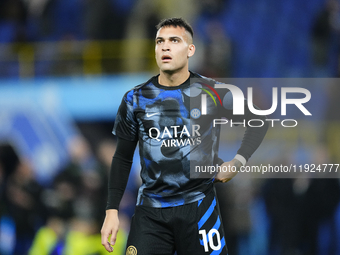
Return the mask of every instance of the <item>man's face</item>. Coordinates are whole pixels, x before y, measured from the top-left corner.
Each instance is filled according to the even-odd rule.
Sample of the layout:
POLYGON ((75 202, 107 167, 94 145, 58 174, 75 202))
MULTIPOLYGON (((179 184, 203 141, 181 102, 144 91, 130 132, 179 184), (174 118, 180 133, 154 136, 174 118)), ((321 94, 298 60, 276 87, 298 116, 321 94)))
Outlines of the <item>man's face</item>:
POLYGON ((166 72, 173 73, 180 70, 184 69, 188 69, 188 59, 194 54, 195 48, 192 43, 192 39, 190 34, 182 27, 177 26, 177 27, 170 26, 168 27, 163 27, 158 30, 156 37, 155 55, 157 64, 161 71, 166 72))

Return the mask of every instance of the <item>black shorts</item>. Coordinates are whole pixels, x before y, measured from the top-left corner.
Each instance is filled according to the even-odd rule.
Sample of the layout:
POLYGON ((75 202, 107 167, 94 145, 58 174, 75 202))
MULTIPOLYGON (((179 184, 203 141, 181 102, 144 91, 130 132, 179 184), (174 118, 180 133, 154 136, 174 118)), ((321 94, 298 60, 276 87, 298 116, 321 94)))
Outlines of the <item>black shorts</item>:
POLYGON ((205 196, 205 198, 193 203, 176 207, 162 208, 157 208, 142 206, 137 206, 131 223, 131 227, 127 243, 126 255, 173 255, 175 251, 180 255, 205 255, 209 254, 216 255, 227 255, 227 250, 224 233, 217 200, 214 189, 205 196))

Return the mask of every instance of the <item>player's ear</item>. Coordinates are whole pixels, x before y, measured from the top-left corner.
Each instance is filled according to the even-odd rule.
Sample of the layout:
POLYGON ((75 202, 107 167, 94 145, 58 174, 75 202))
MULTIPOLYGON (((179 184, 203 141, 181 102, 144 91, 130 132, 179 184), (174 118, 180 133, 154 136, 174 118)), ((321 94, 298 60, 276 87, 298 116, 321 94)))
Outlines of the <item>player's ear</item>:
POLYGON ((188 58, 189 58, 194 55, 195 51, 195 45, 194 44, 190 44, 188 50, 188 58))

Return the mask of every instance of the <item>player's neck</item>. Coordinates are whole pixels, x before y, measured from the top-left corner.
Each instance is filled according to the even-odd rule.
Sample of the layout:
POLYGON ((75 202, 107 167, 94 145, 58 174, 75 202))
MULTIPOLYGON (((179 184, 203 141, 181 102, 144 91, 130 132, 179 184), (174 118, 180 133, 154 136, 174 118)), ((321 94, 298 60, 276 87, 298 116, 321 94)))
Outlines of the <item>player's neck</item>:
POLYGON ((170 73, 164 72, 161 71, 159 77, 158 76, 158 81, 160 85, 172 87, 174 86, 178 86, 182 84, 189 78, 190 74, 191 73, 187 70, 184 70, 186 71, 170 73))

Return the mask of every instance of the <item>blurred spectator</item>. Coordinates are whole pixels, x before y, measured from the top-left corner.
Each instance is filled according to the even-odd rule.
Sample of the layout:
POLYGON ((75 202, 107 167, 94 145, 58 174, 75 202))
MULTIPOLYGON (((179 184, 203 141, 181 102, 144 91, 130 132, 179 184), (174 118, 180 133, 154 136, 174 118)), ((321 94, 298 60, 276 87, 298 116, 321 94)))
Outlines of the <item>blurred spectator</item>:
MULTIPOLYGON (((69 141, 69 146, 68 150, 70 154, 71 160, 67 166, 55 176, 52 189, 47 189, 44 193, 45 202, 49 208, 52 215, 57 215, 64 220, 69 220, 76 216, 77 212, 79 212, 76 202, 79 201, 80 196, 83 191, 83 179, 85 175, 94 171, 96 165, 96 161, 85 138, 81 136, 77 136, 69 141)), ((85 203, 81 209, 82 213, 87 215, 91 209, 91 204, 85 203)))
POLYGON ((202 72, 206 75, 210 77, 231 77, 231 59, 232 45, 230 40, 224 29, 224 25, 217 21, 208 21, 204 26, 205 31, 204 46, 204 61, 201 65, 203 69, 202 72))
POLYGON ((68 148, 71 157, 71 161, 67 167, 66 166, 65 171, 70 171, 68 172, 73 173, 76 175, 83 171, 90 171, 94 169, 96 165, 97 162, 95 156, 91 150, 89 143, 86 139, 86 138, 80 135, 74 137, 69 141, 68 148))
MULTIPOLYGON (((3 188, 4 190, 5 180, 5 173, 4 169, 2 165, 2 163, 0 160, 0 194, 1 202, 2 200, 3 202, 2 197, 4 191, 3 188)), ((2 203, 0 203, 0 214, 1 216, 1 211, 2 203)))
POLYGON ((330 155, 331 161, 333 163, 340 163, 340 114, 339 107, 340 87, 338 83, 339 78, 336 79, 330 81, 334 83, 328 87, 328 104, 325 113, 325 139, 327 144, 327 148, 330 155))
POLYGON ((301 232, 301 228, 299 226, 301 220, 300 215, 301 206, 300 202, 303 201, 302 196, 306 189, 305 181, 299 185, 299 193, 294 193, 294 179, 268 179, 264 186, 264 196, 266 204, 267 212, 270 218, 269 247, 269 254, 274 255, 291 255, 300 254, 299 249, 301 232))
POLYGON ((78 0, 49 0, 37 2, 37 0, 33 2, 28 2, 28 4, 32 20, 35 24, 37 31, 37 41, 43 40, 47 41, 56 40, 64 40, 79 39, 83 38, 82 19, 82 1, 78 0))
POLYGON ((228 242, 228 254, 247 254, 251 250, 248 250, 250 245, 249 240, 249 235, 252 228, 252 225, 250 217, 250 210, 251 204, 254 198, 254 187, 252 179, 236 179, 226 185, 222 185, 220 184, 216 185, 216 189, 220 206, 222 221, 226 224, 224 224, 226 239, 228 242), (243 245, 243 250, 248 252, 241 253, 239 248, 243 245))
POLYGON ((203 58, 199 66, 199 69, 204 75, 212 77, 231 77, 231 65, 232 43, 225 29, 225 25, 223 22, 223 17, 228 1, 216 0, 209 1, 205 0, 201 2, 200 12, 195 23, 195 30, 197 33, 198 40, 202 43, 201 47, 204 52, 203 58))
POLYGON ((23 42, 27 40, 27 32, 26 28, 27 14, 27 10, 24 4, 21 0, 4 0, 0 2, 0 42, 23 42))
POLYGON ((300 226, 303 231, 301 234, 302 254, 309 255, 314 255, 319 254, 320 243, 319 236, 320 225, 326 222, 330 223, 331 229, 329 234, 330 238, 328 241, 331 247, 327 247, 329 251, 328 255, 336 255, 336 244, 337 242, 334 217, 335 212, 340 200, 340 192, 338 179, 317 179, 315 178, 310 180, 309 186, 302 202, 301 209, 301 217, 299 222, 300 226))
MULTIPOLYGON (((33 245, 29 250, 29 255, 76 255, 74 254, 83 255, 103 255, 108 254, 101 244, 101 237, 92 221, 79 218, 73 218, 70 222, 65 222, 59 218, 55 217, 51 217, 48 221, 47 224, 39 229, 34 239, 33 245)), ((116 243, 113 254, 122 255, 125 253, 125 244, 127 236, 124 230, 122 228, 118 233, 117 243, 116 243)))
POLYGON ((133 7, 133 2, 136 0, 121 1, 123 0, 84 0, 84 20, 85 34, 87 38, 97 40, 119 39, 123 39, 125 31, 126 22, 129 16, 130 11, 133 7))
POLYGON ((19 159, 17 155, 13 149, 12 146, 5 144, 0 144, 0 218, 9 214, 8 210, 6 190, 8 177, 12 175, 18 165, 19 159))
POLYGON ((66 230, 65 222, 61 219, 57 217, 51 217, 47 220, 47 224, 39 229, 29 250, 29 255, 40 255, 61 254, 57 252, 61 247, 64 234, 66 230))
POLYGON ((47 5, 49 4, 50 0, 23 0, 25 3, 26 4, 29 16, 40 17, 44 11, 47 5))
MULTIPOLYGON (((302 175, 292 179, 284 179, 276 178, 266 180, 263 189, 263 193, 270 222, 270 231, 269 235, 270 239, 269 255, 317 255, 320 247, 319 232, 321 225, 326 222, 331 222, 332 227, 329 236, 336 236, 335 226, 334 221, 335 213, 340 201, 340 188, 338 179, 315 178, 316 176, 310 176, 302 175)), ((324 147, 321 145, 315 149, 313 159, 316 165, 330 162, 327 152, 324 147)), ((329 255, 336 255, 336 238, 331 238, 329 248, 329 255)))
MULTIPOLYGON (((100 227, 105 215, 107 192, 108 172, 115 149, 115 143, 110 141, 104 141, 99 144, 97 154, 98 162, 94 158, 86 140, 82 137, 76 137, 70 144, 70 149, 72 157, 72 163, 56 176, 53 188, 45 192, 45 198, 50 210, 50 216, 46 225, 39 229, 34 239, 33 245, 30 250, 30 255, 73 254, 89 255, 96 254, 106 254, 106 251, 101 244, 100 227)), ((121 218, 119 236, 115 248, 114 254, 119 254, 121 255, 125 253, 125 245, 129 223, 129 217, 124 215, 124 210, 120 210, 121 218)))
POLYGON ((330 58, 334 58, 340 52, 339 49, 340 45, 339 41, 340 35, 340 4, 338 0, 327 0, 325 8, 320 11, 314 24, 312 33, 313 51, 313 56, 314 62, 318 68, 325 68, 329 67, 331 60, 330 58))
POLYGON ((13 255, 24 255, 30 246, 37 228, 43 225, 46 219, 46 210, 41 198, 42 188, 35 179, 29 162, 21 159, 15 171, 8 179, 6 190, 6 206, 8 211, 8 215, 12 218, 15 224, 16 236, 16 240, 13 255))
POLYGON ((44 192, 44 196, 45 202, 48 207, 50 215, 55 215, 59 217, 64 220, 68 220, 75 216, 75 202, 79 194, 80 182, 81 181, 76 179, 81 177, 78 175, 72 175, 68 172, 62 172, 56 176, 52 189, 46 189, 44 192))
POLYGON ((340 52, 339 52, 337 60, 337 73, 336 77, 339 78, 340 78, 340 52))

